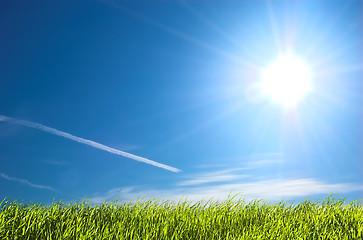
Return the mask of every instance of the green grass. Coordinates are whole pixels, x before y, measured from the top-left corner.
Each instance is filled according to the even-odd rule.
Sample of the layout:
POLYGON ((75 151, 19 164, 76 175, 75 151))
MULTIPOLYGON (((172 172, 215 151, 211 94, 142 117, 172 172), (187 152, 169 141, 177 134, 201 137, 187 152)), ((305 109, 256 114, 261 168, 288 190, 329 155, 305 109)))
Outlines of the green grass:
POLYGON ((231 197, 225 202, 202 202, 192 203, 184 201, 175 202, 155 200, 148 200, 132 202, 110 202, 97 205, 92 205, 85 201, 72 204, 57 203, 49 206, 38 204, 27 204, 4 200, 0 207, 0 239, 143 239, 248 239, 363 239, 363 208, 361 202, 347 202, 346 200, 330 195, 321 202, 306 200, 298 205, 284 202, 269 204, 263 200, 248 202, 231 197))

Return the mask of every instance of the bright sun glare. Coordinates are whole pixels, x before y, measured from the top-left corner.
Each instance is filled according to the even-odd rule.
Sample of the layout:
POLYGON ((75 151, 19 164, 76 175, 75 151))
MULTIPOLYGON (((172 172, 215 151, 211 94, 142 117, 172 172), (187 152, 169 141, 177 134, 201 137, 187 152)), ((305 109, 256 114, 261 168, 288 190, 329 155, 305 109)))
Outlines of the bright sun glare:
POLYGON ((262 88, 263 92, 275 102, 287 107, 291 107, 297 105, 311 89, 311 75, 310 70, 306 63, 300 59, 295 56, 291 55, 282 55, 274 62, 265 69, 262 74, 262 88))

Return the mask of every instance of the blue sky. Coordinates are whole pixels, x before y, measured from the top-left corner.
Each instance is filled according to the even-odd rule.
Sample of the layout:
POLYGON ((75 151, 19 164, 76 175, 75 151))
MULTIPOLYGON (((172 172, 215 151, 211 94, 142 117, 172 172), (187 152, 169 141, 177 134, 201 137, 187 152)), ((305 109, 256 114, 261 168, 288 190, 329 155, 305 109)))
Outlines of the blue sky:
POLYGON ((309 196, 319 198, 334 193, 352 200, 363 198, 362 154, 363 138, 362 122, 363 22, 361 1, 121 1, 114 0, 84 1, 15 1, 0 2, 0 198, 49 203, 53 200, 73 201, 87 198, 96 203, 106 200, 131 200, 141 197, 156 197, 177 200, 184 196, 191 200, 214 199, 225 199, 229 193, 239 193, 247 199, 264 198, 275 201, 304 199, 309 196), (311 69, 313 90, 293 108, 287 108, 255 93, 253 86, 260 81, 262 70, 288 50, 306 61, 311 69), (119 150, 182 170, 175 172, 112 153, 119 150))

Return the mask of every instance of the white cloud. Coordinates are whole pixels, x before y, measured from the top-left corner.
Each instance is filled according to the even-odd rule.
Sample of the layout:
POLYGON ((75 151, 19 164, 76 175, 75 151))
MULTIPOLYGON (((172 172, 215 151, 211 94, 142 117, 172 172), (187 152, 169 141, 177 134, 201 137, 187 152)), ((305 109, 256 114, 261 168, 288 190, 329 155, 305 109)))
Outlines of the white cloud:
POLYGON ((25 179, 15 178, 16 177, 11 177, 3 173, 0 173, 0 177, 1 177, 9 181, 11 181, 18 182, 31 187, 40 189, 44 189, 56 192, 57 191, 53 188, 49 186, 44 185, 34 184, 25 179))

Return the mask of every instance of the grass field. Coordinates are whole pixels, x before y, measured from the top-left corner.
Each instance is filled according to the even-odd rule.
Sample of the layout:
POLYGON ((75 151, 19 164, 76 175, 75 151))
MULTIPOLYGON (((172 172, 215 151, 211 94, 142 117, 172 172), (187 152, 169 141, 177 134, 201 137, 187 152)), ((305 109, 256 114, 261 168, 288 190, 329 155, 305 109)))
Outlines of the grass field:
POLYGON ((193 203, 185 201, 175 202, 156 200, 148 200, 129 202, 109 202, 98 205, 92 205, 86 201, 67 204, 61 202, 47 206, 39 204, 27 204, 4 200, 1 204, 0 217, 0 239, 282 239, 363 239, 363 206, 361 201, 348 202, 336 196, 329 195, 322 202, 306 200, 298 204, 283 202, 275 204, 269 204, 265 201, 259 200, 247 202, 234 196, 223 202, 201 202, 193 203))

